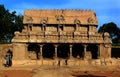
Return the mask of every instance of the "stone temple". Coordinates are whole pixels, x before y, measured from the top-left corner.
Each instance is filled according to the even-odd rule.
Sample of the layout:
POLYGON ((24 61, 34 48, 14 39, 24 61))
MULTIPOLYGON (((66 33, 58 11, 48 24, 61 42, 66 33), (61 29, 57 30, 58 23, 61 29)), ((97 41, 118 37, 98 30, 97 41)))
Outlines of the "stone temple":
POLYGON ((98 33, 97 31, 98 23, 95 12, 94 12, 90 10, 25 10, 24 15, 23 24, 24 28, 21 33, 17 31, 15 32, 15 36, 12 40, 13 46, 13 65, 18 64, 31 64, 29 63, 36 64, 37 61, 37 64, 44 65, 48 64, 50 65, 55 64, 57 65, 61 60, 61 65, 64 65, 64 61, 66 60, 68 61, 67 65, 72 65, 72 62, 76 61, 99 60, 97 59, 107 58, 111 58, 111 47, 112 43, 110 39, 109 38, 109 34, 105 32, 106 33, 98 33))

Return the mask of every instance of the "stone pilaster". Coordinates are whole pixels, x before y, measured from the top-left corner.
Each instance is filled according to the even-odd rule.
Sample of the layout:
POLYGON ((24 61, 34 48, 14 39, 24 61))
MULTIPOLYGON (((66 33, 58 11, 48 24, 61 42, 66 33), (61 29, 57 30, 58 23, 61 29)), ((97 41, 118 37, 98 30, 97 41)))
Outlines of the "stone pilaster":
POLYGON ((80 25, 76 24, 76 31, 78 31, 78 26, 80 25))
POLYGON ((87 45, 84 45, 84 58, 85 60, 86 56, 87 45))
POLYGON ((40 45, 40 59, 42 64, 43 64, 43 60, 42 49, 43 45, 40 45))
POLYGON ((54 45, 55 47, 55 51, 54 58, 57 59, 57 49, 58 45, 54 45))
POLYGON ((58 32, 60 32, 60 26, 58 24, 58 32))
POLYGON ((25 44, 25 58, 28 59, 29 59, 28 54, 28 44, 25 44))
POLYGON ((41 29, 44 33, 44 26, 42 24, 41 29))
POLYGON ((73 58, 72 53, 72 45, 69 45, 70 49, 70 53, 69 57, 72 58, 73 58))
POLYGON ((16 53, 17 48, 17 44, 15 43, 13 43, 13 50, 12 48, 13 54, 13 58, 11 59, 16 60, 17 59, 16 54, 17 56, 17 51, 16 53))

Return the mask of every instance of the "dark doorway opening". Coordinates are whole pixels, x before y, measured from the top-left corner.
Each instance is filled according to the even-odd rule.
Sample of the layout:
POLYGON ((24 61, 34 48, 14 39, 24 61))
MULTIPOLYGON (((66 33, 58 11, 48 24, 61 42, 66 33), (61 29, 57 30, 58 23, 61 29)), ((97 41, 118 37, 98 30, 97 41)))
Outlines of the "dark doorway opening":
POLYGON ((63 44, 58 46, 58 51, 57 55, 59 58, 63 58, 64 59, 69 58, 69 52, 70 54, 69 50, 70 52, 69 47, 69 45, 63 44))
POLYGON ((34 60, 35 59, 40 59, 40 46, 36 44, 30 44, 28 47, 28 54, 29 58, 34 60))
POLYGON ((54 58, 55 48, 52 44, 45 44, 43 47, 43 58, 48 58, 53 59, 54 58))
POLYGON ((98 59, 98 46, 94 44, 89 44, 87 47, 87 52, 90 52, 91 54, 92 59, 98 59))
POLYGON ((82 59, 84 58, 84 46, 83 46, 79 44, 75 44, 74 46, 73 44, 72 53, 73 57, 78 58, 78 57, 82 59))
POLYGON ((111 53, 111 57, 114 58, 120 58, 120 48, 118 47, 119 48, 115 47, 113 49, 112 47, 111 53))

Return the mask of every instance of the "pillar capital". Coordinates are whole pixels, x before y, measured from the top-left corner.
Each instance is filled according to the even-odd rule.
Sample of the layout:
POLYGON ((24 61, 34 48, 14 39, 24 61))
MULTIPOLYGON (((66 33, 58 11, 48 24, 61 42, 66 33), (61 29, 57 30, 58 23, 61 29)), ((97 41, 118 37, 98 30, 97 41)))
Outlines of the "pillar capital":
POLYGON ((83 45, 86 49, 87 45, 87 44, 83 44, 83 45))
POLYGON ((57 45, 53 45, 56 47, 55 48, 59 46, 57 45))
POLYGON ((70 46, 71 49, 73 45, 72 44, 68 45, 70 46))
POLYGON ((43 44, 39 44, 40 47, 43 47, 43 44))

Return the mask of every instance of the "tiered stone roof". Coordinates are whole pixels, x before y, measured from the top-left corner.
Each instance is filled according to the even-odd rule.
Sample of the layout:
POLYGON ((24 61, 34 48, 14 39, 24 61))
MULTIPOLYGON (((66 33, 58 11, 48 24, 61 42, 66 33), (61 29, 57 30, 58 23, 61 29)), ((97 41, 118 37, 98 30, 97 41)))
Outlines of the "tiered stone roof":
POLYGON ((47 24, 56 24, 57 22, 57 18, 58 16, 62 16, 64 19, 64 23, 67 24, 74 24, 74 20, 77 19, 81 22, 79 23, 85 25, 91 24, 94 25, 98 25, 98 24, 97 20, 96 15, 93 11, 89 10, 25 10, 24 14, 24 18, 23 23, 26 24, 31 23, 36 24, 40 24, 42 19, 47 19, 47 24))

